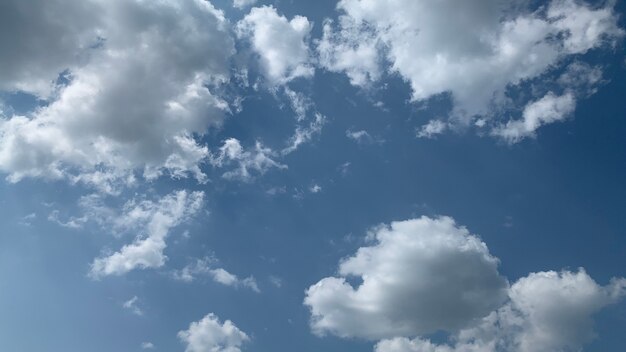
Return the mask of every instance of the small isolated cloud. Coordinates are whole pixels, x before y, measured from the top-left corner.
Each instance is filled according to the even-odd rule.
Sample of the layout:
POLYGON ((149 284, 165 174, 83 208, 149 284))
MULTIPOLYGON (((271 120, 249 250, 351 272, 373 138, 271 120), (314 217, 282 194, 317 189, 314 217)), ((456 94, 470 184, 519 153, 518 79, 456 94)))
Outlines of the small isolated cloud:
POLYGON ((155 345, 153 343, 149 342, 142 342, 141 344, 141 348, 144 349, 154 349, 155 347, 155 345))
POLYGON ((265 6, 252 9, 237 25, 237 32, 240 38, 246 38, 251 42, 252 48, 259 58, 264 75, 270 84, 275 85, 283 84, 297 77, 311 77, 314 73, 314 69, 310 62, 310 55, 307 40, 312 26, 306 17, 296 16, 290 20, 277 13, 276 9, 270 6, 265 6))
POLYGON ((253 149, 249 150, 245 150, 239 141, 233 137, 225 140, 217 155, 210 155, 210 163, 216 167, 223 167, 234 164, 235 168, 226 172, 222 175, 225 179, 249 182, 254 178, 253 172, 259 175, 264 175, 270 168, 287 169, 287 166, 279 163, 273 159, 277 154, 269 148, 264 147, 262 143, 257 141, 253 149))
POLYGON ((277 276, 272 275, 269 277, 269 281, 277 288, 281 288, 282 287, 284 282, 281 278, 277 276))
POLYGON ((313 137, 320 134, 324 125, 326 122, 326 117, 319 113, 315 113, 315 120, 311 122, 308 126, 303 127, 299 126, 297 127, 294 135, 288 141, 289 145, 281 151, 284 156, 293 152, 299 148, 299 146, 310 141, 313 137))
POLYGON ((305 303, 312 313, 311 326, 316 334, 331 333, 345 338, 358 337, 379 340, 375 348, 375 352, 496 352, 500 351, 529 352, 579 351, 596 336, 593 330, 593 315, 626 296, 626 278, 614 278, 605 286, 598 285, 582 268, 577 271, 551 271, 531 273, 511 284, 497 272, 498 259, 492 256, 483 242, 446 216, 434 219, 423 217, 376 228, 366 238, 374 243, 358 249, 356 254, 341 261, 339 268, 339 277, 324 278, 306 291, 305 303), (448 343, 436 343, 424 336, 439 331, 450 333, 448 343), (347 279, 352 276, 360 277, 361 283, 353 286, 347 279))
POLYGON ((20 219, 18 223, 23 226, 31 226, 33 221, 37 219, 37 214, 35 213, 31 213, 29 214, 24 216, 20 219))
POLYGON ((211 277, 212 280, 223 285, 237 288, 242 287, 247 288, 255 292, 259 293, 261 292, 255 278, 251 276, 242 279, 222 268, 214 267, 218 260, 207 258, 197 260, 195 263, 185 266, 182 270, 174 271, 173 275, 174 279, 188 283, 194 281, 197 277, 202 275, 211 277))
POLYGON ((242 331, 231 321, 227 320, 222 324, 217 316, 211 312, 198 322, 192 322, 187 330, 181 331, 178 334, 179 339, 186 344, 185 352, 241 352, 241 346, 250 340, 247 334, 242 331))
POLYGON ((136 315, 141 316, 143 315, 143 311, 141 309, 138 305, 138 300, 139 300, 137 296, 135 296, 123 303, 123 307, 131 312, 136 315))
POLYGON ((256 0, 233 0, 233 7, 237 8, 238 9, 243 9, 249 7, 253 5, 258 1, 256 0))
POLYGON ((502 138, 509 143, 515 143, 520 141, 525 138, 535 136, 535 131, 543 125, 552 123, 564 120, 573 113, 576 103, 573 93, 567 93, 561 96, 557 96, 550 92, 542 98, 536 101, 529 103, 524 109, 522 119, 507 122, 506 124, 493 129, 492 134, 502 138))
POLYGON ((320 185, 316 184, 314 184, 314 185, 309 188, 311 189, 309 189, 311 193, 318 193, 322 191, 322 187, 320 185))
POLYGON ((199 212, 204 202, 204 192, 190 192, 183 190, 171 193, 156 201, 149 201, 145 200, 133 206, 126 206, 126 212, 121 216, 125 220, 123 228, 141 228, 143 234, 136 237, 134 242, 124 246, 117 252, 97 258, 93 261, 89 275, 95 279, 110 275, 121 275, 138 268, 157 268, 163 266, 167 258, 164 253, 170 229, 186 221, 199 212))
POLYGON ((448 128, 448 124, 440 120, 430 120, 427 124, 423 125, 420 129, 419 128, 416 134, 418 138, 430 138, 428 139, 434 138, 438 135, 444 133, 448 128))
POLYGON ((360 144, 382 143, 385 141, 380 139, 375 138, 366 131, 364 130, 356 130, 356 131, 348 129, 347 131, 346 129, 346 137, 360 144))

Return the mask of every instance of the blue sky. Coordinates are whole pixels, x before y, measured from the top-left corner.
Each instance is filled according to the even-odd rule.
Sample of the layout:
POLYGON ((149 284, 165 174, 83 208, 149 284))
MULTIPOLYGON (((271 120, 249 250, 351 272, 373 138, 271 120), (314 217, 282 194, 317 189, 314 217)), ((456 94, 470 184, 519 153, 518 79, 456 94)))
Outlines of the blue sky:
POLYGON ((0 351, 184 351, 188 352, 299 351, 447 352, 618 351, 626 348, 622 333, 626 326, 626 186, 626 124, 624 120, 626 79, 624 3, 556 0, 546 2, 501 0, 454 2, 350 0, 334 1, 86 1, 80 5, 63 0, 8 1, 0 5, 0 224, 0 351))

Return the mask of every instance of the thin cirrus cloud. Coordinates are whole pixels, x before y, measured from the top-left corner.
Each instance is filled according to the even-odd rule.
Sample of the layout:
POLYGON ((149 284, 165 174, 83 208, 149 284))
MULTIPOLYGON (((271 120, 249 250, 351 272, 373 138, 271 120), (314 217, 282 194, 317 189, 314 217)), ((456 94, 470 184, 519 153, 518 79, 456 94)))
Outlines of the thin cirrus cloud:
POLYGON ((311 328, 319 335, 330 333, 345 338, 359 337, 378 341, 375 352, 434 352, 475 351, 494 352, 502 350, 519 352, 577 350, 594 338, 592 316, 603 308, 620 300, 626 293, 626 278, 615 278, 606 286, 599 286, 584 270, 556 272, 552 271, 532 273, 510 285, 498 271, 499 260, 490 254, 484 242, 448 217, 432 218, 423 217, 376 227, 368 237, 373 243, 358 250, 355 255, 343 260, 339 267, 340 277, 326 277, 307 290, 304 303, 311 311, 311 328), (437 345, 424 336, 439 331, 451 332, 451 344, 437 345), (355 276, 361 279, 361 284, 352 285, 348 279, 355 276))

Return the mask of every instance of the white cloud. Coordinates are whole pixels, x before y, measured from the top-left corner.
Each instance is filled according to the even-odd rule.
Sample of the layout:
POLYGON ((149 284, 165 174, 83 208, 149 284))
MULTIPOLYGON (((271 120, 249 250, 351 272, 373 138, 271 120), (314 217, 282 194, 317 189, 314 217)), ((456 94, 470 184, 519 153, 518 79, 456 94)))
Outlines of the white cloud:
POLYGON ((167 258, 164 253, 166 246, 166 239, 171 229, 187 220, 202 208, 204 195, 203 191, 189 193, 183 190, 174 192, 155 202, 149 201, 143 201, 132 206, 125 206, 125 212, 121 217, 121 222, 117 225, 127 229, 141 229, 142 234, 136 237, 133 243, 123 246, 118 252, 95 259, 91 266, 90 276, 96 279, 109 275, 121 275, 137 268, 157 268, 163 266, 167 258))
POLYGON ((277 13, 276 9, 270 6, 265 6, 252 9, 237 25, 237 32, 240 37, 249 39, 255 52, 259 55, 261 67, 269 83, 273 85, 283 84, 297 77, 311 77, 315 71, 310 63, 310 57, 307 41, 312 26, 306 17, 296 16, 290 20, 277 13))
POLYGON ((365 130, 359 130, 353 131, 355 130, 346 130, 346 137, 360 144, 378 143, 380 144, 384 143, 384 140, 379 138, 375 138, 365 130))
POLYGON ((137 298, 139 297, 135 296, 123 303, 123 307, 131 312, 136 315, 141 316, 143 315, 143 312, 137 303, 139 299, 137 298))
POLYGON ((567 93, 561 96, 557 96, 550 92, 542 98, 536 101, 529 103, 524 109, 522 119, 508 122, 504 125, 494 128, 492 134, 500 137, 510 143, 515 143, 525 138, 534 136, 537 129, 543 125, 563 120, 573 113, 576 103, 573 93, 567 93))
POLYGON ((476 326, 459 332, 453 336, 454 343, 450 345, 438 345, 426 339, 416 338, 412 340, 402 337, 382 341, 377 344, 375 352, 495 352, 499 351, 528 352, 580 351, 584 345, 594 339, 592 316, 607 305, 614 303, 626 294, 626 279, 614 279, 608 286, 600 286, 581 269, 577 272, 564 271, 559 273, 553 271, 533 273, 517 281, 509 291, 510 301, 506 304, 486 317, 476 326))
POLYGON ((0 89, 19 89, 46 99, 44 83, 54 79, 62 72, 67 72, 68 82, 55 88, 46 105, 26 116, 11 116, 0 120, 0 171, 8 173, 10 182, 27 177, 62 178, 94 185, 106 190, 118 179, 122 185, 131 179, 134 170, 142 171, 145 178, 152 179, 164 173, 177 178, 191 175, 201 182, 207 181, 200 168, 209 152, 194 136, 203 134, 211 126, 220 125, 228 106, 215 92, 219 85, 229 79, 229 60, 235 49, 223 15, 207 1, 195 0, 147 2, 114 0, 110 1, 90 0, 69 8, 61 1, 28 3, 10 0, 1 16, 25 21, 1 21, 2 33, 20 33, 20 43, 11 40, 11 50, 2 50, 2 62, 11 62, 10 71, 16 74, 2 82, 11 85, 0 89))
POLYGON ((311 193, 318 193, 322 191, 322 187, 320 185, 316 184, 314 184, 314 185, 309 188, 311 189, 309 189, 311 193))
POLYGON ((236 169, 228 171, 223 174, 223 178, 234 180, 249 181, 253 179, 252 170, 258 174, 262 175, 272 168, 286 169, 288 167, 272 159, 277 154, 269 148, 263 146, 260 142, 256 142, 254 149, 246 151, 238 140, 234 138, 230 138, 225 140, 217 155, 210 155, 210 161, 213 166, 218 167, 222 167, 232 164, 236 165, 236 169))
POLYGON ((554 0, 536 11, 526 7, 528 3, 520 1, 513 2, 500 0, 452 1, 400 0, 389 2, 370 0, 340 0, 338 7, 342 13, 335 29, 330 23, 325 24, 323 40, 317 45, 322 65, 333 71, 345 71, 354 85, 360 85, 377 77, 381 67, 377 61, 387 61, 390 73, 397 73, 411 85, 413 100, 424 100, 442 93, 450 93, 454 107, 453 114, 454 121, 466 124, 477 115, 492 117, 493 107, 505 104, 506 90, 530 79, 549 79, 544 74, 563 64, 565 58, 584 53, 592 49, 614 44, 625 32, 617 27, 618 15, 612 10, 613 2, 608 2, 600 8, 571 0, 554 0))
POLYGON ((321 132, 323 127, 326 122, 326 117, 319 113, 315 113, 315 120, 310 123, 309 126, 302 127, 300 126, 297 127, 295 133, 289 140, 289 146, 288 146, 282 150, 282 154, 285 155, 289 154, 297 150, 299 146, 310 141, 315 135, 319 135, 321 132))
POLYGON ((155 345, 153 343, 149 342, 142 342, 141 347, 143 349, 154 349, 155 347, 155 345))
POLYGON ((210 276, 214 281, 223 285, 237 288, 242 287, 247 288, 255 292, 259 293, 261 292, 255 278, 252 276, 242 279, 222 268, 216 268, 212 265, 216 264, 216 260, 208 258, 195 260, 195 263, 187 265, 182 269, 174 272, 173 275, 174 279, 186 282, 191 282, 195 280, 197 276, 202 275, 210 276))
POLYGON ((323 38, 317 41, 317 50, 319 57, 319 64, 324 68, 333 72, 345 72, 353 85, 364 86, 371 82, 379 79, 381 75, 381 61, 379 51, 382 45, 374 33, 356 23, 348 16, 342 16, 340 19, 340 32, 333 31, 333 21, 326 20, 323 27, 323 38))
POLYGON ((507 281, 497 272, 498 260, 490 255, 485 244, 462 227, 458 227, 451 218, 445 217, 434 219, 422 218, 399 222, 392 222, 390 226, 380 226, 369 235, 375 242, 370 246, 360 248, 354 256, 342 260, 339 267, 340 277, 328 277, 321 280, 306 291, 305 304, 310 308, 312 316, 311 325, 314 332, 318 334, 330 333, 344 337, 359 337, 374 339, 397 336, 413 336, 437 331, 461 328, 485 316, 500 305, 506 297, 507 281), (351 276, 359 278, 363 281, 355 287, 350 281, 351 276))
POLYGON ((222 324, 217 316, 211 313, 197 322, 192 322, 187 330, 178 332, 178 338, 187 345, 185 351, 188 352, 241 352, 241 346, 250 340, 246 333, 242 331, 232 322, 229 319, 222 324))
POLYGON ((302 121, 306 118, 308 110, 314 105, 308 97, 302 93, 291 90, 289 87, 285 86, 283 91, 289 100, 292 109, 296 115, 297 121, 302 121))
POLYGON ((243 9, 250 6, 254 5, 257 1, 258 0, 233 0, 233 7, 240 9, 243 9))
POLYGON ((626 278, 613 278, 607 286, 598 285, 584 270, 556 272, 552 271, 532 273, 510 286, 497 270, 498 259, 492 256, 483 242, 447 217, 435 219, 424 217, 379 227, 370 232, 367 239, 375 242, 369 246, 360 248, 355 255, 342 260, 339 269, 339 277, 324 278, 306 291, 305 305, 310 308, 312 316, 311 327, 316 334, 330 333, 343 337, 358 337, 379 340, 375 348, 375 352, 528 352, 579 351, 596 336, 593 330, 593 315, 608 305, 616 303, 626 295, 626 278), (424 336, 437 331, 449 332, 448 343, 438 344, 424 336), (352 281, 352 275, 361 280, 352 281))
POLYGON ((437 135, 444 133, 448 127, 447 123, 440 120, 430 120, 427 124, 423 125, 417 132, 417 138, 433 138, 437 135))

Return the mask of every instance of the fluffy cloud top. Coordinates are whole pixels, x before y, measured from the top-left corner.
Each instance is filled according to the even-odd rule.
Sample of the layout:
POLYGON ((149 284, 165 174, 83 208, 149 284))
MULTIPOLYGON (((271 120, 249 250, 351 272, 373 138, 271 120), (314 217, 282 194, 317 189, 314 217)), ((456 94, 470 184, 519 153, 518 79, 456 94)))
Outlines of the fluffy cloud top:
POLYGON ((132 202, 130 206, 125 206, 126 212, 122 216, 124 227, 130 229, 141 228, 142 235, 137 236, 134 242, 123 247, 116 253, 95 259, 91 266, 90 276, 97 279, 109 275, 121 275, 137 268, 157 268, 163 266, 167 258, 164 253, 167 244, 165 240, 169 233, 170 229, 187 220, 202 208, 204 192, 189 192, 182 190, 170 194, 155 202, 145 200, 138 203, 132 202))
POLYGON ((392 223, 377 229, 372 235, 375 239, 374 245, 360 248, 355 255, 342 261, 339 268, 340 277, 326 277, 306 291, 305 303, 311 310, 313 331, 319 334, 328 332, 344 337, 353 336, 374 339, 397 336, 411 336, 443 330, 457 329, 485 316, 500 305, 506 297, 508 283, 497 271, 498 260, 490 255, 486 245, 464 228, 457 226, 451 218, 445 217, 434 219, 424 217, 417 219, 392 223), (346 278, 353 276, 359 277, 363 282, 354 288, 346 278))
POLYGON ((379 342, 376 346, 375 352, 495 352, 499 351, 528 352, 580 351, 583 345, 594 338, 592 326, 592 315, 604 307, 615 302, 626 294, 626 279, 614 279, 608 286, 600 286, 581 269, 577 272, 540 272, 531 274, 512 285, 509 295, 511 300, 505 305, 485 318, 475 327, 458 332, 454 337, 455 345, 437 345, 425 339, 417 338, 412 340, 400 337, 379 342))
MULTIPOLYGON (((3 33, 20 33, 19 45, 1 51, 0 61, 12 63, 1 68, 3 89, 24 91, 48 100, 48 104, 38 109, 29 116, 11 116, 0 120, 0 170, 9 174, 9 180, 17 181, 24 177, 70 178, 75 181, 99 185, 132 180, 129 174, 136 169, 142 170, 146 178, 154 178, 166 172, 175 177, 193 176, 203 183, 206 179, 199 166, 208 155, 207 149, 197 143, 195 135, 204 133, 209 126, 220 124, 228 105, 211 90, 229 79, 229 58, 235 50, 223 15, 208 2, 200 0, 166 1, 85 1, 76 6, 66 7, 62 1, 27 3, 12 0, 3 4, 2 16, 15 19, 2 22, 3 33), (67 83, 53 86, 53 82, 64 71, 67 83)), ((0 44, 7 36, 0 36, 0 44)))
POLYGON ((592 318, 600 309, 616 302, 626 295, 626 278, 612 279, 607 286, 600 286, 582 269, 576 272, 569 271, 532 273, 509 286, 497 270, 498 259, 490 255, 484 243, 447 217, 435 219, 424 217, 380 227, 370 234, 376 241, 373 245, 360 248, 355 255, 342 261, 339 270, 340 277, 324 278, 306 291, 305 303, 311 310, 313 331, 319 334, 329 332, 342 337, 357 337, 382 340, 376 344, 375 352, 494 352, 501 351, 524 352, 578 351, 595 337, 592 318), (451 333, 449 344, 437 344, 422 336, 441 330, 451 333), (347 281, 350 275, 360 276, 362 282, 355 287, 347 281))
POLYGON ((378 61, 386 60, 390 65, 389 70, 398 74, 411 85, 413 100, 423 100, 442 93, 450 93, 454 104, 454 119, 466 124, 477 115, 490 115, 494 113, 493 107, 505 104, 507 88, 541 76, 562 65, 566 58, 586 53, 592 49, 614 43, 625 34, 617 25, 617 17, 610 2, 599 8, 571 0, 554 0, 539 9, 526 8, 527 3, 500 0, 446 1, 397 0, 385 2, 370 0, 341 0, 337 6, 343 13, 335 29, 330 22, 326 24, 323 37, 318 46, 322 65, 331 70, 346 72, 353 84, 362 85, 379 77, 380 65, 378 61))
POLYGON ((253 49, 259 56, 261 66, 270 84, 281 84, 297 77, 307 77, 313 75, 314 70, 310 63, 309 51, 307 40, 312 27, 306 17, 296 16, 290 20, 277 13, 276 9, 270 6, 265 6, 252 9, 237 25, 239 36, 250 40, 253 49))
POLYGON ((211 313, 197 322, 191 322, 188 330, 180 331, 177 336, 187 345, 185 352, 241 352, 241 347, 245 342, 249 341, 249 337, 229 320, 226 321, 222 324, 217 316, 211 313))

